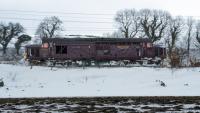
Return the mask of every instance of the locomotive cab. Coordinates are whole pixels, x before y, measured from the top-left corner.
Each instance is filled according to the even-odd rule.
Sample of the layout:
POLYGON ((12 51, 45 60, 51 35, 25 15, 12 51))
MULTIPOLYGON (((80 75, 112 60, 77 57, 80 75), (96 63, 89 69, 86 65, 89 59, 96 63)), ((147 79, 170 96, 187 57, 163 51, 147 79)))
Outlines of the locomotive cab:
POLYGON ((40 47, 42 46, 38 45, 28 45, 30 46, 26 46, 25 53, 25 59, 32 60, 38 60, 40 57, 40 47))

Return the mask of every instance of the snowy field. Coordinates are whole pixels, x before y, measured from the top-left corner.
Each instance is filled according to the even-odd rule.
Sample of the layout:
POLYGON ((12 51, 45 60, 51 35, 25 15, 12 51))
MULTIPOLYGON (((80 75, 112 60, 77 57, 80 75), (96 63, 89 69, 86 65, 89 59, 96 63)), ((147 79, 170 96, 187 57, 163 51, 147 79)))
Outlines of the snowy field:
POLYGON ((30 97, 64 97, 87 96, 200 96, 200 68, 196 68, 180 69, 172 70, 168 68, 151 68, 147 67, 117 68, 67 68, 69 69, 61 68, 55 68, 54 67, 52 71, 49 67, 42 67, 34 66, 32 70, 30 67, 12 65, 0 64, 0 78, 3 78, 4 83, 4 87, 0 87, 0 98, 30 97), (164 87, 160 85, 160 81, 164 82, 166 86, 164 87))

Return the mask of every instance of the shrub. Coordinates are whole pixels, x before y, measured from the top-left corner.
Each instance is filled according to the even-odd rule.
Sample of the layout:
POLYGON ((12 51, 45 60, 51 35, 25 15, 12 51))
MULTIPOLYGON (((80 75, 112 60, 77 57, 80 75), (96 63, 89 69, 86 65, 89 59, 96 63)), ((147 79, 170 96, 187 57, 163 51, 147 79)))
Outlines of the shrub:
POLYGON ((0 87, 4 87, 4 84, 3 79, 0 79, 0 87))

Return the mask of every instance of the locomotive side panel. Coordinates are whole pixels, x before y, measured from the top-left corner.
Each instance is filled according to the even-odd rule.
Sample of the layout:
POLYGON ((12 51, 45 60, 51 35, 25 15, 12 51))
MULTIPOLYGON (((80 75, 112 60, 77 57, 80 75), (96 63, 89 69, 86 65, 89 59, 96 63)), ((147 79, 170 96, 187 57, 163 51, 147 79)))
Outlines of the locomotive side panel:
POLYGON ((62 60, 87 60, 91 59, 94 53, 94 45, 90 44, 56 44, 52 49, 51 53, 51 57, 55 59, 62 60))
POLYGON ((96 45, 95 43, 95 60, 112 60, 112 56, 111 51, 112 53, 111 46, 110 44, 101 44, 97 43, 96 45))
POLYGON ((40 48, 40 58, 44 60, 49 58, 49 49, 47 48, 40 48))
POLYGON ((71 60, 91 60, 93 58, 94 54, 94 45, 90 44, 78 44, 74 45, 69 45, 68 48, 68 58, 71 60))
POLYGON ((96 59, 99 60, 137 60, 141 58, 142 56, 142 47, 141 49, 139 42, 138 44, 126 43, 124 44, 120 43, 114 43, 110 44, 96 44, 96 59))
POLYGON ((150 58, 154 58, 155 56, 155 48, 151 47, 152 48, 145 48, 144 51, 145 49, 144 57, 150 58))
POLYGON ((141 56, 141 49, 139 45, 127 44, 115 44, 117 45, 113 45, 112 48, 113 52, 112 50, 112 55, 114 59, 121 60, 136 60, 140 58, 141 56))

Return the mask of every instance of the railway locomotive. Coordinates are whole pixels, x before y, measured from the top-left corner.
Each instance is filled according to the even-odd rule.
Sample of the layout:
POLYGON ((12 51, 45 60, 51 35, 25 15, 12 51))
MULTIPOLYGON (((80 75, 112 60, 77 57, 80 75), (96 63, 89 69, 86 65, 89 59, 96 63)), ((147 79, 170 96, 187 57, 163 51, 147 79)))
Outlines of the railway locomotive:
POLYGON ((111 61, 120 62, 125 63, 123 64, 134 63, 139 62, 140 64, 144 63, 143 61, 144 59, 148 59, 148 63, 155 63, 159 64, 159 63, 166 55, 165 48, 158 46, 154 46, 150 39, 144 38, 128 38, 130 39, 122 38, 45 38, 47 39, 42 39, 42 44, 40 45, 27 45, 25 49, 26 55, 26 59, 30 62, 35 62, 46 63, 49 65, 54 65, 57 63, 61 63, 64 65, 70 65, 75 64, 78 62, 80 62, 85 65, 92 65, 93 62, 95 66, 96 65, 100 63, 105 62, 110 63, 111 61), (155 58, 159 58, 161 60, 155 60, 155 58))

